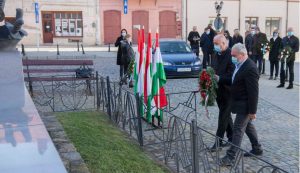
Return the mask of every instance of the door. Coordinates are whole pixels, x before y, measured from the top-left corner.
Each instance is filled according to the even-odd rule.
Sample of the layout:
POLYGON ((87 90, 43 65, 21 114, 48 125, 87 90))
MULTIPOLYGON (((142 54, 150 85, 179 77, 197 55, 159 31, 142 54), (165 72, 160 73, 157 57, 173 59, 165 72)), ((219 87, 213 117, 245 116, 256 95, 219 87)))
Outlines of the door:
POLYGON ((115 42, 117 38, 118 37, 120 36, 121 28, 121 12, 119 11, 114 10, 110 10, 108 11, 104 11, 104 43, 107 44, 111 43, 111 44, 115 42))
POLYGON ((159 14, 159 25, 160 37, 163 38, 176 38, 177 34, 177 27, 176 16, 176 12, 170 11, 161 11, 159 14))
POLYGON ((53 13, 49 12, 42 12, 42 17, 43 33, 43 42, 46 43, 53 43, 53 13))
MULTIPOLYGON (((149 31, 149 12, 145 11, 133 11, 132 14, 132 21, 133 25, 140 25, 145 27, 145 38, 147 41, 148 36, 147 34, 149 31)), ((133 27, 133 43, 137 43, 138 39, 138 33, 137 29, 134 29, 133 27)))

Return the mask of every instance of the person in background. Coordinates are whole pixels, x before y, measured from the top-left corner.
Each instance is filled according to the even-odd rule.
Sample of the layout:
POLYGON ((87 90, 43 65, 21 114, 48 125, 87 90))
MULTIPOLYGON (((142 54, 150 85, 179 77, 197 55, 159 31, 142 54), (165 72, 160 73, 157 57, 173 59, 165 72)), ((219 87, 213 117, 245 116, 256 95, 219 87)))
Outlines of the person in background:
POLYGON ((243 38, 240 34, 239 29, 236 29, 235 28, 234 33, 232 40, 232 45, 236 45, 235 44, 239 43, 243 44, 243 38))
POLYGON ((232 38, 228 30, 225 30, 224 33, 224 35, 228 43, 229 48, 232 48, 233 44, 232 38))
POLYGON ((249 58, 252 60, 254 61, 252 62, 256 62, 255 56, 253 55, 252 51, 253 47, 252 49, 253 45, 253 39, 256 32, 255 29, 255 27, 251 27, 249 34, 246 36, 245 40, 245 44, 248 54, 249 58))
POLYGON ((279 36, 278 30, 274 30, 273 32, 273 36, 270 40, 270 50, 269 54, 270 68, 270 76, 269 80, 271 80, 273 79, 273 75, 274 69, 275 67, 275 75, 274 80, 276 80, 278 76, 279 72, 279 64, 280 54, 282 47, 282 40, 279 36))
MULTIPOLYGON (((294 35, 293 28, 289 27, 287 31, 287 36, 282 39, 282 48, 289 47, 291 48, 291 52, 290 56, 286 59, 286 67, 288 68, 289 72, 289 85, 287 88, 287 89, 291 89, 293 88, 294 74, 294 67, 295 55, 299 50, 299 39, 295 36, 294 35)), ((281 65, 280 80, 280 85, 276 87, 280 88, 285 86, 285 79, 286 78, 285 73, 284 64, 282 61, 281 65)))
POLYGON ((215 57, 214 46, 213 42, 214 38, 217 34, 217 33, 213 28, 212 24, 208 24, 208 28, 210 29, 210 33, 209 35, 211 42, 211 46, 209 52, 210 61, 208 61, 208 64, 213 67, 214 67, 215 63, 216 64, 215 60, 216 62, 215 57))
POLYGON ((123 64, 124 71, 124 75, 121 81, 123 84, 123 80, 126 85, 129 78, 129 87, 132 88, 133 86, 132 74, 129 74, 128 71, 129 66, 130 62, 134 59, 135 54, 133 49, 131 45, 132 39, 131 41, 131 36, 132 35, 128 34, 125 36, 125 40, 122 40, 121 43, 121 53, 122 51, 121 61, 123 64))
POLYGON ((210 65, 210 61, 211 51, 212 51, 211 49, 211 45, 213 45, 213 43, 210 38, 210 28, 206 27, 208 28, 205 28, 204 32, 201 36, 200 42, 200 46, 203 53, 203 61, 202 66, 203 64, 203 69, 206 69, 207 68, 207 64, 210 65))
POLYGON ((260 28, 258 27, 256 27, 255 30, 256 32, 253 38, 252 47, 252 55, 255 56, 256 64, 258 64, 259 75, 260 74, 264 74, 263 64, 264 60, 263 55, 264 57, 262 50, 262 44, 268 43, 267 37, 265 33, 260 32, 260 28))
POLYGON ((252 145, 252 149, 249 153, 245 153, 243 157, 250 157, 253 155, 259 156, 263 154, 263 151, 261 145, 258 140, 258 137, 256 129, 252 121, 256 119, 256 115, 258 102, 259 90, 259 74, 256 65, 253 61, 248 58, 246 47, 243 44, 239 43, 233 46, 231 53, 232 57, 232 61, 236 67, 232 76, 231 83, 232 81, 231 90, 231 99, 232 103, 231 111, 236 114, 236 118, 234 122, 232 141, 232 145, 227 151, 225 156, 221 159, 220 164, 222 166, 232 166, 234 163, 238 149, 237 147, 240 147, 243 139, 244 133, 247 135, 252 145))
MULTIPOLYGON (((232 142, 233 128, 233 121, 231 115, 231 94, 230 90, 231 80, 234 69, 234 65, 231 59, 231 51, 228 45, 228 41, 223 34, 217 34, 214 39, 214 48, 216 52, 216 68, 215 68, 217 83, 218 81, 217 97, 216 99, 219 110, 218 124, 218 128, 216 134, 220 139, 219 141, 220 147, 225 147, 227 142, 223 143, 221 139, 223 139, 225 132, 227 133, 228 142, 232 142)), ((222 148, 217 148, 216 142, 209 151, 213 152, 222 148)))
POLYGON ((199 56, 199 48, 200 36, 197 30, 197 28, 195 25, 193 28, 193 31, 190 32, 188 36, 188 40, 190 43, 191 47, 193 51, 197 56, 198 58, 199 56))
POLYGON ((120 80, 122 79, 125 73, 124 64, 124 62, 122 60, 122 54, 121 45, 121 41, 124 41, 125 39, 126 34, 127 36, 127 31, 126 29, 122 29, 121 32, 121 36, 118 37, 115 43, 115 47, 118 47, 117 58, 117 65, 121 66, 120 67, 120 80))

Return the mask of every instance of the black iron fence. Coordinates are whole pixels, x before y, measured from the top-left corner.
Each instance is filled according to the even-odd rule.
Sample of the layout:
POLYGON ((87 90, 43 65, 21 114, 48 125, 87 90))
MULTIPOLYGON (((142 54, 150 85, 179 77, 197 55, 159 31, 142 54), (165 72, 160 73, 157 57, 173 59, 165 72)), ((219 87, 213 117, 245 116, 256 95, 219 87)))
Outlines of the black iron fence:
POLYGON ((161 120, 154 117, 150 123, 143 119, 146 115, 146 111, 143 105, 143 98, 136 96, 133 91, 125 86, 121 86, 118 82, 111 82, 109 78, 100 77, 97 72, 95 80, 89 80, 90 87, 87 87, 87 81, 51 82, 46 84, 40 83, 36 83, 35 93, 33 99, 39 109, 49 111, 97 110, 106 112, 111 121, 130 135, 137 140, 141 147, 150 152, 156 157, 163 162, 175 172, 185 172, 198 173, 203 172, 208 173, 212 173, 216 172, 221 173, 231 172, 240 173, 248 172, 271 173, 298 172, 298 166, 287 164, 287 167, 281 168, 259 157, 244 158, 244 154, 248 152, 239 147, 234 161, 232 167, 221 167, 219 163, 221 158, 225 155, 225 150, 213 152, 208 148, 215 143, 219 147, 221 139, 199 125, 199 116, 209 116, 209 115, 199 111, 200 100, 198 91, 193 91, 173 93, 166 94, 168 100, 168 104, 162 111, 161 120))

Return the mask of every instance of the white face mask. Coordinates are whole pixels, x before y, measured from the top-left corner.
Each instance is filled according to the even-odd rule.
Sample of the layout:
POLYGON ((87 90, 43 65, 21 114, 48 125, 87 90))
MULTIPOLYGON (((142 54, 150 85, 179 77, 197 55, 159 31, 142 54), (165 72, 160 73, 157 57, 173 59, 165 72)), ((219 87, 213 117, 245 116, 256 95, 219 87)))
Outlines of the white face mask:
POLYGON ((206 33, 208 36, 210 34, 210 30, 207 30, 206 33))
POLYGON ((255 35, 256 31, 251 31, 251 35, 255 35))
POLYGON ((124 38, 126 36, 126 32, 122 32, 121 34, 124 38))

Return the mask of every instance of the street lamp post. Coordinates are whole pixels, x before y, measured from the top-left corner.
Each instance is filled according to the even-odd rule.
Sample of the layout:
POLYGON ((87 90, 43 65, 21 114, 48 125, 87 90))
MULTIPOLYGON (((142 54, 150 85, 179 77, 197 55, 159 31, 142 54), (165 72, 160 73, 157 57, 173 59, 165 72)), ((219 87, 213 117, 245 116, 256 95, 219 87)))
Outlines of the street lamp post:
POLYGON ((223 22, 220 16, 221 16, 221 10, 222 8, 224 3, 223 2, 222 0, 219 4, 216 0, 215 5, 215 7, 217 15, 216 20, 215 18, 214 25, 215 29, 219 32, 220 30, 223 26, 223 22))

